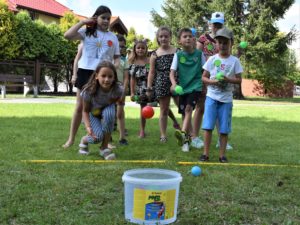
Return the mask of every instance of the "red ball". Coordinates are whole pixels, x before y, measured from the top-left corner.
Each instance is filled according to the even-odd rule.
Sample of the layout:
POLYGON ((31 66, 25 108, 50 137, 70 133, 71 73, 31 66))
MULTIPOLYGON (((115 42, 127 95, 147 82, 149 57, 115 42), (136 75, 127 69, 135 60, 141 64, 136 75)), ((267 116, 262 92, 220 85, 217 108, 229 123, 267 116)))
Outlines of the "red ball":
POLYGON ((150 106, 145 106, 142 110, 142 117, 146 119, 149 119, 153 117, 154 115, 154 109, 150 106))

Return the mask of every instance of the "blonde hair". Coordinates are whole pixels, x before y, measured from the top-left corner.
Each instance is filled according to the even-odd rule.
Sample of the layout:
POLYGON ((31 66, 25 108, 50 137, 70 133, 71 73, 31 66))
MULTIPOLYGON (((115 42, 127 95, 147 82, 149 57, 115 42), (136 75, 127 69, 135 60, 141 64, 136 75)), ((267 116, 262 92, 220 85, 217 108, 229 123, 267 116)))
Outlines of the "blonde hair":
POLYGON ((134 43, 133 49, 130 54, 128 60, 129 64, 133 64, 135 61, 137 57, 136 48, 138 44, 141 44, 145 45, 146 48, 145 55, 143 56, 147 57, 148 51, 147 40, 145 39, 143 40, 136 40, 134 43))
POLYGON ((161 28, 160 26, 156 33, 156 40, 159 46, 160 44, 158 39, 159 37, 159 33, 163 31, 167 31, 169 34, 170 38, 172 38, 172 32, 169 27, 165 26, 161 26, 161 28))

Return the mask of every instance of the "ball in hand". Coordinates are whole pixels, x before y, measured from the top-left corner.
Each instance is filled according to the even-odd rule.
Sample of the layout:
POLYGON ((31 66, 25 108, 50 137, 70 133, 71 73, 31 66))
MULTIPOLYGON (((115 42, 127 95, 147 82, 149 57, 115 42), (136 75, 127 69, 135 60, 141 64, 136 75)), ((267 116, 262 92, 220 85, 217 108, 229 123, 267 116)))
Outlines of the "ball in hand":
POLYGON ((216 74, 216 78, 219 82, 220 81, 224 79, 224 73, 221 71, 216 74))
POLYGON ((181 86, 177 85, 176 84, 175 90, 176 94, 180 94, 179 95, 183 94, 183 88, 181 86))

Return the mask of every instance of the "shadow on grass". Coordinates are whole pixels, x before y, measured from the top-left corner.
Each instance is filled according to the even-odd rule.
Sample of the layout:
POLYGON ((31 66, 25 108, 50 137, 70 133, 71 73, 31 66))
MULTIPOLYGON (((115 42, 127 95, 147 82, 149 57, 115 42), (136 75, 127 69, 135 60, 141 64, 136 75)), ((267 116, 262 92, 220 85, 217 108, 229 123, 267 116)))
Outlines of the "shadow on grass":
POLYGON ((298 96, 293 97, 295 98, 276 98, 260 97, 246 97, 242 100, 249 101, 254 101, 271 102, 279 102, 296 103, 300 103, 300 97, 298 96))
MULTIPOLYGON (((99 145, 90 145, 90 156, 84 156, 77 154, 79 141, 82 136, 85 135, 85 130, 83 125, 80 126, 74 145, 65 151, 61 146, 67 140, 70 118, 56 117, 43 117, 21 118, 1 117, 0 122, 2 129, 5 130, 0 136, 1 146, 0 157, 4 160, 11 160, 56 159, 70 159, 74 160, 81 159, 96 160, 101 159, 98 154, 99 145)), ((264 120, 264 118, 243 117, 233 118, 233 132, 230 136, 230 142, 233 146, 234 150, 227 153, 230 162, 242 163, 299 164, 300 157, 298 132, 300 129, 300 123, 264 120)), ((174 129, 169 120, 168 133, 168 143, 159 143, 159 137, 158 118, 147 120, 146 133, 146 138, 142 139, 138 138, 139 119, 127 119, 126 122, 129 133, 128 140, 129 146, 122 146, 118 145, 118 132, 113 132, 113 136, 114 144, 118 146, 115 151, 119 160, 166 160, 171 163, 175 163, 179 161, 198 161, 198 157, 202 154, 202 150, 191 149, 190 153, 183 153, 177 144, 173 135, 174 129)), ((214 132, 210 153, 210 158, 212 162, 217 162, 218 158, 218 150, 215 146, 217 136, 214 132)))

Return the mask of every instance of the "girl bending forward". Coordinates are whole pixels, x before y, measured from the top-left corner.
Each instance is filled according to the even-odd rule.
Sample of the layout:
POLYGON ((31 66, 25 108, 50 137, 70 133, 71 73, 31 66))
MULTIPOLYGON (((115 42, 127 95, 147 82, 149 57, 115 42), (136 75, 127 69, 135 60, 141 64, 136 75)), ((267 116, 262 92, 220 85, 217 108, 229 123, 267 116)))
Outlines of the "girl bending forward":
POLYGON ((123 94, 123 89, 118 81, 116 69, 112 63, 105 61, 99 64, 81 93, 83 101, 83 117, 87 133, 81 140, 79 152, 81 154, 89 155, 88 146, 89 143, 94 144, 102 142, 100 149, 100 155, 106 160, 112 160, 116 158, 114 153, 107 147, 110 139, 111 133, 113 131, 115 116, 115 103, 119 101, 123 94))

